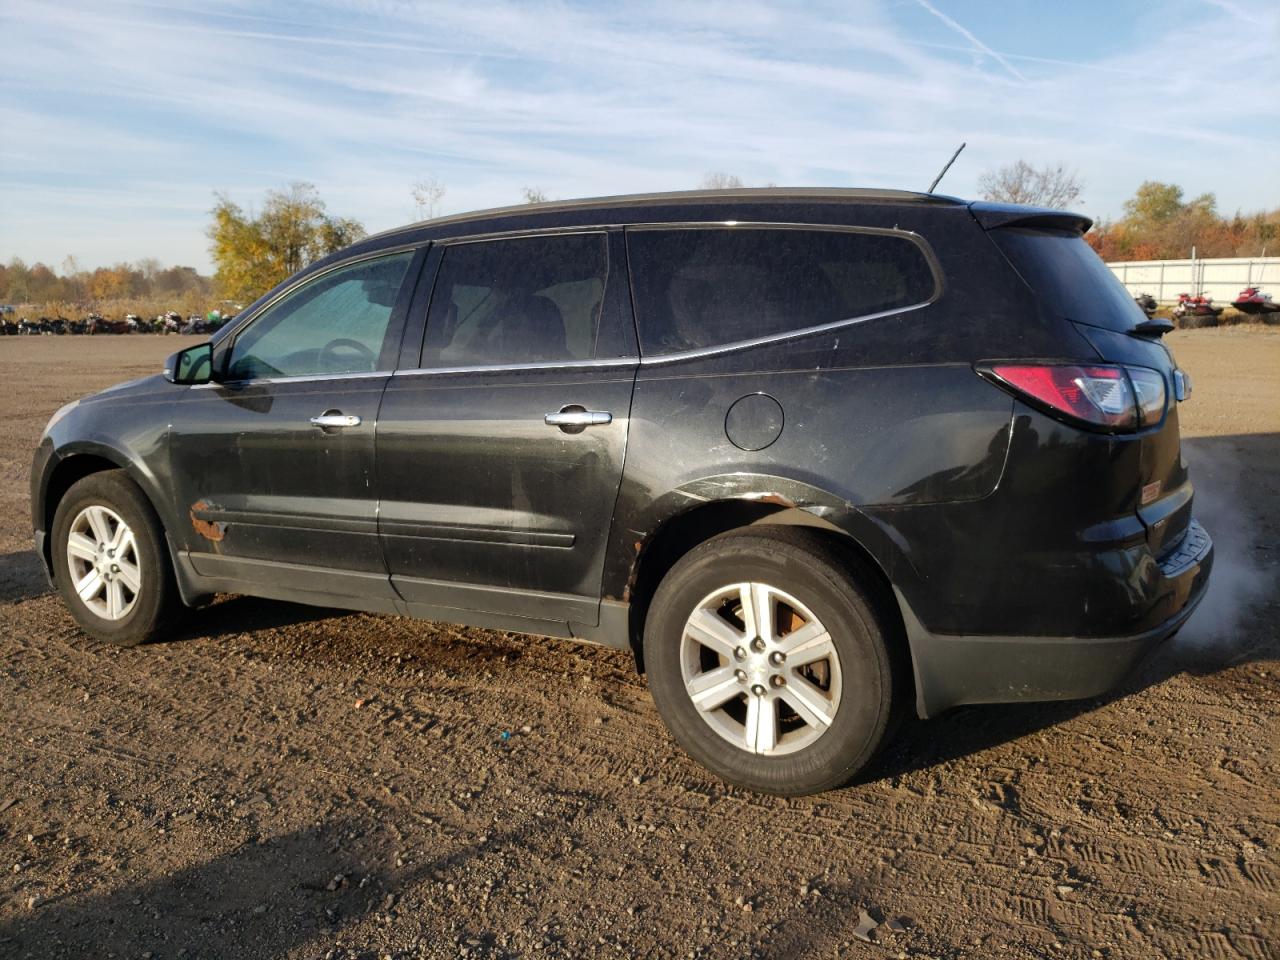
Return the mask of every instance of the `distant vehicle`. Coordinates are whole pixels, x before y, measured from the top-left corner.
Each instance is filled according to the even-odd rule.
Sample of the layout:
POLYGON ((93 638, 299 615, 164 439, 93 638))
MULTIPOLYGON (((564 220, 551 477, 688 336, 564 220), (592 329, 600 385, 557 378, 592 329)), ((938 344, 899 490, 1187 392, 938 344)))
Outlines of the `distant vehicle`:
POLYGON ((174 353, 161 372, 64 406, 50 420, 33 455, 31 504, 38 555, 75 619, 90 636, 127 645, 168 635, 179 608, 238 593, 604 643, 633 653, 672 736, 695 759, 733 784, 789 795, 843 785, 870 761, 905 708, 928 717, 962 704, 1092 697, 1110 688, 1187 621, 1209 582, 1213 544, 1197 520, 1175 412, 1190 386, 1162 337, 1173 324, 1148 317, 1082 238, 1090 220, 1065 212, 892 191, 762 189, 687 193, 532 205, 449 218, 369 237, 286 280, 209 340, 174 353))
POLYGON ((1238 296, 1231 306, 1245 314, 1258 315, 1280 313, 1280 304, 1273 301, 1271 294, 1263 294, 1258 286, 1247 286, 1238 296))
POLYGON ((1151 295, 1144 292, 1134 298, 1139 307, 1143 310, 1147 317, 1153 317, 1158 309, 1158 304, 1155 298, 1151 295))

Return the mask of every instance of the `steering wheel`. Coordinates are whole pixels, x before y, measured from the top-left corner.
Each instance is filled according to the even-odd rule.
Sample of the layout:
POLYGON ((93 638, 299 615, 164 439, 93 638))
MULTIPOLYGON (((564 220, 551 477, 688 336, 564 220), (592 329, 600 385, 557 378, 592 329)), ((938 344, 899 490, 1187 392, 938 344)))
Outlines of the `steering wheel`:
POLYGON ((367 363, 369 372, 375 369, 377 357, 365 344, 350 338, 338 338, 327 343, 321 348, 318 360, 319 365, 330 372, 364 372, 363 370, 355 371, 350 363, 344 365, 344 361, 338 356, 338 351, 346 349, 355 352, 358 356, 360 362, 367 363))

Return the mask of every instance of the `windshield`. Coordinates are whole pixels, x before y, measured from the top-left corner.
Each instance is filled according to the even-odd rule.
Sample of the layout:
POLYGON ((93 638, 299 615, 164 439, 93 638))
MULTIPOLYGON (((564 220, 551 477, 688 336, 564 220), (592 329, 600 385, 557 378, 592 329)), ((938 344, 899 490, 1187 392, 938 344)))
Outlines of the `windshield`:
POLYGON ((1123 285, 1080 236, 1072 232, 1011 228, 991 230, 992 237, 1018 272, 1051 311, 1073 321, 1128 333, 1147 318, 1123 285))

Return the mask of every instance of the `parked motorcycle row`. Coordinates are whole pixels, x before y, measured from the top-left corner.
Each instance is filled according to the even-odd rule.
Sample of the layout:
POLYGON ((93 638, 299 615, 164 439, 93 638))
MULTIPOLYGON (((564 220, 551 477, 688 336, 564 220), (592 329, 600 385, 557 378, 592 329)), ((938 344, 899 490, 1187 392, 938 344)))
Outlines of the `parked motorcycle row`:
POLYGON ((194 315, 184 319, 179 313, 171 311, 148 320, 132 314, 118 320, 109 320, 97 314, 91 314, 81 320, 71 320, 62 317, 12 320, 7 317, 0 318, 0 335, 68 335, 131 334, 135 333, 201 335, 210 334, 234 317, 228 316, 201 317, 194 315))
MULTIPOLYGON (((1183 327, 1217 326, 1224 307, 1215 305, 1213 299, 1202 292, 1194 295, 1185 292, 1180 294, 1171 315, 1183 327)), ((1269 324, 1280 324, 1280 303, 1273 301, 1271 294, 1262 292, 1258 286, 1254 285, 1245 288, 1230 305, 1245 315, 1255 316, 1269 324)), ((1154 316, 1159 306, 1154 297, 1144 292, 1133 298, 1148 317, 1154 316)))

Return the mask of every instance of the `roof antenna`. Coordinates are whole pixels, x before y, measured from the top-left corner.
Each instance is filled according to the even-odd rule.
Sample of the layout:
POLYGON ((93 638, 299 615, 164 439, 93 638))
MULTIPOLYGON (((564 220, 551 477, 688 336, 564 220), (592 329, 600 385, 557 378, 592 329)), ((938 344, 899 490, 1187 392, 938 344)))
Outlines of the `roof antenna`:
POLYGON ((965 147, 966 143, 962 142, 931 184, 926 192, 928 194, 932 194, 937 186, 965 147))

